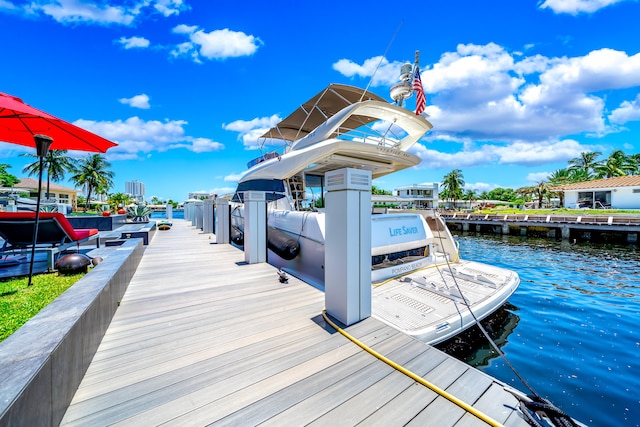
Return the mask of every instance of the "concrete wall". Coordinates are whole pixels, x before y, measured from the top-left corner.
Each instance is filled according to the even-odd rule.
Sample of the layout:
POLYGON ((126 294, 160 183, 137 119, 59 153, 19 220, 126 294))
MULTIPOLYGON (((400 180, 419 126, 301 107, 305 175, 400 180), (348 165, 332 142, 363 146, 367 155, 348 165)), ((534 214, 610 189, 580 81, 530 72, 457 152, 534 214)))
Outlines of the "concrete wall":
POLYGON ((87 229, 93 228, 102 231, 107 231, 114 230, 126 224, 126 214, 114 214, 109 216, 100 216, 96 215, 92 216, 68 216, 67 218, 69 222, 74 228, 87 229))
POLYGON ((105 247, 104 261, 96 266, 85 276, 3 342, 0 345, 0 426, 58 426, 84 375, 143 255, 143 245, 140 239, 125 241, 117 250, 105 247))
POLYGON ((614 190, 612 194, 612 208, 623 209, 640 209, 640 194, 632 192, 635 190, 638 191, 639 187, 621 187, 614 190))

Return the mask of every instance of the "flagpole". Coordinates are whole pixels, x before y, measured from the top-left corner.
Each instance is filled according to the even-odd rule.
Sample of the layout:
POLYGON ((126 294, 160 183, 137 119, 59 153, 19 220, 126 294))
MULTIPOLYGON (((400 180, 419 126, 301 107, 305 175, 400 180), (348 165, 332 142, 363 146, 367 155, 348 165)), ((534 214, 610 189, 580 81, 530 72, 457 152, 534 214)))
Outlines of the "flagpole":
POLYGON ((416 49, 415 54, 415 59, 413 71, 413 80, 412 87, 416 94, 416 115, 421 115, 424 111, 426 107, 426 97, 420 76, 419 60, 420 58, 420 51, 416 49))

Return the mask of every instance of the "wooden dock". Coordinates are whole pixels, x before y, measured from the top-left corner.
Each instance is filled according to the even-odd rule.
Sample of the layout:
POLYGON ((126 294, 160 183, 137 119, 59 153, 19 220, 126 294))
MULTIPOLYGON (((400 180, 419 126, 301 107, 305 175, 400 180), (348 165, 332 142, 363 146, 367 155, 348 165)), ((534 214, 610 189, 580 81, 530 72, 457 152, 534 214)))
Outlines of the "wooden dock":
MULTIPOLYGON (((190 222, 177 220, 171 230, 158 232, 150 243, 106 334, 63 419, 62 425, 254 425, 357 425, 484 426, 485 422, 366 352, 329 326, 323 319, 324 293, 292 277, 287 284, 280 283, 275 268, 267 264, 245 265, 243 253, 230 245, 216 245, 213 237, 191 227, 190 222)), ((527 425, 515 409, 517 401, 498 381, 434 348, 402 334, 373 318, 344 329, 349 333, 388 358, 421 376, 508 427, 527 425)))

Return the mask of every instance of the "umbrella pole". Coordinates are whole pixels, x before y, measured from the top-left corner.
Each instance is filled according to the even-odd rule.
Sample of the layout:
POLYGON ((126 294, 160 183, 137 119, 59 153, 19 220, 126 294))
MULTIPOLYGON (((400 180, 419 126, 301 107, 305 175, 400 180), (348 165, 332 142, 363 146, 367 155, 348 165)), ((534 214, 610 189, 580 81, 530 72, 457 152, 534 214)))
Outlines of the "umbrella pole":
POLYGON ((52 143, 53 139, 45 135, 35 135, 34 138, 36 144, 37 154, 39 157, 39 169, 38 192, 36 206, 35 221, 32 242, 30 265, 28 280, 28 286, 32 286, 32 281, 33 269, 38 232, 39 227, 40 209, 41 198, 42 180, 44 162, 44 158, 47 154, 52 143))

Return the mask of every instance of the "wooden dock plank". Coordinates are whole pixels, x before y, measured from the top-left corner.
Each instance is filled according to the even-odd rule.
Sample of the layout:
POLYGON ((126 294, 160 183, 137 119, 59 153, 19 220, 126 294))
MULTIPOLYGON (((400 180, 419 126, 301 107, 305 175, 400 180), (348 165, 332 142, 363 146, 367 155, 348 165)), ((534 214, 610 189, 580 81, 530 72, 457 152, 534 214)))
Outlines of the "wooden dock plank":
MULTIPOLYGON (((511 400, 503 396, 504 390, 499 384, 494 383, 480 398, 474 405, 475 408, 487 414, 500 423, 505 424, 509 418, 513 417, 512 421, 519 422, 523 420, 513 410, 517 405, 517 401, 514 396, 511 400), (501 405, 496 405, 497 400, 503 402, 501 405)), ((461 421, 460 426, 472 426, 474 421, 468 416, 471 414, 465 414, 461 421)))
MULTIPOLYGON (((209 403, 205 406, 199 407, 177 419, 171 421, 199 425, 208 421, 213 414, 222 419, 238 409, 266 397, 271 401, 271 396, 278 391, 321 371, 325 371, 327 367, 334 367, 346 362, 350 367, 347 372, 355 371, 364 364, 376 362, 349 344, 351 343, 340 335, 336 335, 330 339, 335 341, 335 350, 331 350, 331 354, 335 353, 336 357, 329 364, 325 359, 328 353, 322 351, 318 352, 314 351, 315 356, 313 360, 309 360, 298 365, 288 367, 270 377, 254 377, 254 381, 246 387, 209 403), (357 354, 357 362, 352 358, 357 354)), ((382 334, 372 321, 368 328, 360 328, 360 333, 370 332, 366 336, 377 342, 388 342, 390 334, 382 334)), ((391 334, 392 339, 400 334, 391 334)), ((290 357, 296 356, 297 352, 290 357)))
MULTIPOLYGON (((287 285, 280 283, 274 268, 266 264, 245 265, 242 252, 228 245, 218 245, 185 222, 177 221, 169 232, 158 232, 150 243, 115 316, 61 425, 204 425, 214 423, 220 425, 295 425, 313 423, 320 425, 398 425, 412 422, 416 425, 435 425, 442 420, 451 425, 479 425, 476 417, 468 418, 461 409, 365 352, 326 324, 321 314, 325 297, 321 291, 292 277, 287 285)), ((404 335, 373 318, 369 318, 345 329, 353 336, 388 357, 436 383, 501 414, 504 409, 494 407, 504 396, 489 377, 447 356, 433 348, 404 335)), ((512 412, 506 410, 503 419, 520 426, 512 412)))
MULTIPOLYGON (((347 399, 374 384, 380 379, 396 371, 366 354, 361 352, 356 355, 332 366, 326 370, 310 376, 288 387, 282 389, 265 399, 245 407, 220 421, 230 425, 246 420, 250 425, 255 425, 265 421, 277 414, 282 415, 276 423, 291 422, 298 424, 306 424, 321 415, 332 407, 342 404, 347 399), (276 406, 272 404, 274 400, 280 403, 276 406), (293 405, 297 405, 295 410, 289 410, 293 405), (279 414, 286 410, 286 414, 279 414)), ((398 351, 406 342, 405 337, 398 334, 382 341, 376 347, 390 351, 398 351)))
MULTIPOLYGON (((456 425, 456 422, 466 413, 463 409, 441 396, 437 396, 433 403, 427 407, 407 424, 411 426, 429 425, 446 427, 456 425)), ((461 364, 457 360, 448 358, 429 373, 429 381, 441 389, 445 390, 466 372, 470 368, 465 365, 461 364)))

